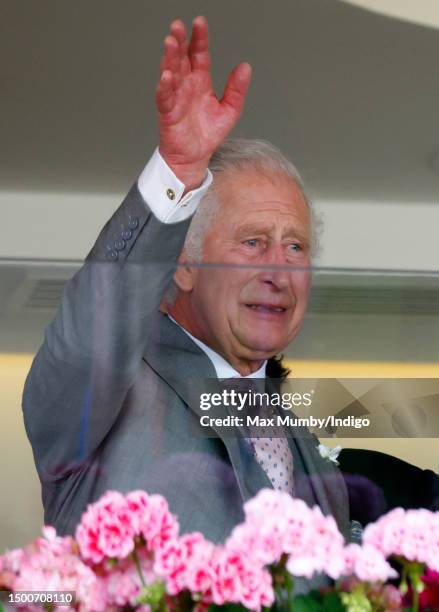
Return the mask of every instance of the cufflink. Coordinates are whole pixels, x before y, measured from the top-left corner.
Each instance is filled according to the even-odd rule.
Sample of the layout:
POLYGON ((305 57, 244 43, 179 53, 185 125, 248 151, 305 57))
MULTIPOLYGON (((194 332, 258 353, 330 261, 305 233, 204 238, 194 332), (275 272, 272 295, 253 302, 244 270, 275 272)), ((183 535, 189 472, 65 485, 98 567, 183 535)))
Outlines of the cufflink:
POLYGON ((168 188, 166 192, 167 197, 171 200, 174 200, 175 198, 175 192, 170 188, 168 188))

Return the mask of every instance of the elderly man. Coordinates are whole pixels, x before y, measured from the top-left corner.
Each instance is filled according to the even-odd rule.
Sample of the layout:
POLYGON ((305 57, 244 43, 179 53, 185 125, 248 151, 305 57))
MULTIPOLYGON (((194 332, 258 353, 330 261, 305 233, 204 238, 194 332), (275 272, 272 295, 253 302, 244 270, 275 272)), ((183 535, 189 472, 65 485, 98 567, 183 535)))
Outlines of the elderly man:
POLYGON ((173 22, 166 40, 156 97, 160 136, 159 147, 123 203, 103 229, 85 263, 66 288, 58 315, 46 331, 45 341, 35 359, 26 382, 23 403, 25 422, 42 485, 46 522, 56 526, 60 533, 72 533, 86 506, 110 489, 125 491, 140 489, 165 495, 183 530, 199 530, 215 541, 222 540, 242 518, 242 503, 262 488, 272 486, 289 492, 335 516, 342 532, 348 533, 348 503, 343 479, 334 465, 318 456, 316 439, 307 432, 266 439, 194 435, 200 412, 194 397, 205 379, 257 378, 267 383, 280 372, 275 357, 296 335, 304 318, 310 284, 311 212, 296 170, 274 146, 256 141, 224 141, 240 116, 251 75, 249 64, 240 64, 230 74, 223 97, 219 102, 212 89, 206 20, 196 17, 189 44, 182 21, 173 22), (174 299, 163 299, 173 281, 174 299))

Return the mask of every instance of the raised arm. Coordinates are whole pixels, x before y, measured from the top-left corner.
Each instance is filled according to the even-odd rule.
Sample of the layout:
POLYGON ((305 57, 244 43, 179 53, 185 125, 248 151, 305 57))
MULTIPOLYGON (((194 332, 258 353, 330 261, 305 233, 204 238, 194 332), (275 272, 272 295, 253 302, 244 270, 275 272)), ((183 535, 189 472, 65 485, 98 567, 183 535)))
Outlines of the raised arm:
MULTIPOLYGON (((147 180, 140 192, 137 183, 100 234, 83 267, 67 285, 57 316, 46 330, 45 339, 34 361, 26 381, 23 398, 25 426, 33 448, 36 463, 41 479, 56 480, 82 465, 96 449, 114 424, 141 359, 142 351, 151 331, 150 322, 172 277, 190 222, 179 213, 177 222, 163 211, 162 191, 167 192, 166 185, 150 185, 147 180), (167 224, 159 220, 167 216, 167 224), (141 193, 147 193, 146 202, 141 193)), ((250 67, 246 64, 239 65, 230 74, 222 100, 217 100, 212 88, 206 19, 198 16, 194 21, 191 40, 187 43, 184 24, 179 20, 172 23, 170 33, 166 38, 156 99, 160 137, 159 150, 169 173, 183 185, 182 193, 196 189, 205 178, 210 157, 238 120, 250 79, 250 67)))
POLYGON ((245 62, 236 66, 229 75, 222 98, 218 100, 212 86, 211 63, 209 51, 208 28, 206 19, 200 16, 194 19, 191 42, 187 43, 184 23, 180 19, 171 23, 171 34, 165 38, 165 48, 161 66, 161 73, 156 92, 156 102, 158 113, 160 141, 160 152, 175 174, 186 186, 187 190, 194 188, 203 180, 211 155, 227 136, 237 122, 241 114, 251 77, 251 66, 245 62))

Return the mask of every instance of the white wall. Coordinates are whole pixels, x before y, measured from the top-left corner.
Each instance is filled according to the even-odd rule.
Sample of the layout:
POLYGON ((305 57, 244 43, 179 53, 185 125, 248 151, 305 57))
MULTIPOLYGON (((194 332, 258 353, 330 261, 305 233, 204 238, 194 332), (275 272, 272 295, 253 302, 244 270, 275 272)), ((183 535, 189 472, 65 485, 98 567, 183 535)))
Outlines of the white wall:
POLYGON ((434 27, 439 27, 439 6, 437 0, 342 0, 355 5, 387 16, 396 18, 423 25, 434 27))
POLYGON ((326 201, 317 203, 317 207, 324 215, 325 226, 322 240, 323 250, 321 262, 322 266, 410 270, 439 270, 439 242, 438 238, 439 218, 439 206, 435 203, 414 203, 346 202, 326 201))
MULTIPOLYGON (((439 206, 434 203, 397 203, 322 201, 316 203, 316 208, 324 214, 325 228, 322 242, 323 252, 318 262, 321 266, 410 270, 437 270, 439 263, 438 229, 439 225, 439 206)), ((47 259, 83 259, 92 245, 100 229, 123 199, 122 194, 99 194, 81 193, 71 194, 11 192, 0 192, 0 206, 2 221, 0 232, 0 257, 40 258, 47 259)))

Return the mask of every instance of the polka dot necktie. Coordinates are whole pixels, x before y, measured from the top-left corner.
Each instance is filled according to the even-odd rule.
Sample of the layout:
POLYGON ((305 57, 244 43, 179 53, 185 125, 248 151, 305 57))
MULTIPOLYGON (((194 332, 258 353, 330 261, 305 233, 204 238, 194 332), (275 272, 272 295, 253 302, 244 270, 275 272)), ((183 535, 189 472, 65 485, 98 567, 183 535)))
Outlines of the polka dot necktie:
MULTIPOLYGON (((265 434, 263 427, 258 427, 258 437, 252 437, 246 438, 252 449, 256 460, 264 471, 272 484, 273 488, 293 494, 293 458, 287 437, 269 437, 269 432, 267 437, 259 437, 265 434)), ((260 392, 257 385, 260 379, 238 378, 230 378, 220 380, 223 387, 229 389, 234 389, 237 393, 260 392)), ((258 409, 253 404, 252 409, 253 413, 258 409)))
POLYGON ((269 478, 274 488, 292 494, 293 490, 293 460, 291 451, 288 442, 287 438, 275 438, 270 437, 266 438, 250 438, 249 440, 253 448, 256 459, 269 478))

